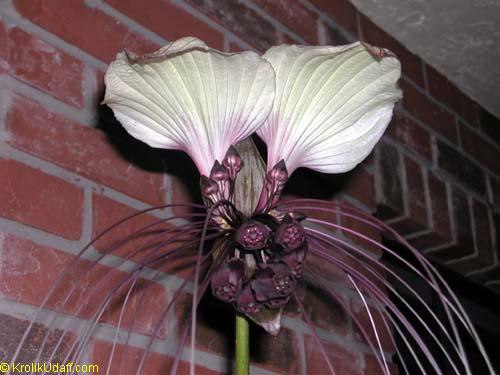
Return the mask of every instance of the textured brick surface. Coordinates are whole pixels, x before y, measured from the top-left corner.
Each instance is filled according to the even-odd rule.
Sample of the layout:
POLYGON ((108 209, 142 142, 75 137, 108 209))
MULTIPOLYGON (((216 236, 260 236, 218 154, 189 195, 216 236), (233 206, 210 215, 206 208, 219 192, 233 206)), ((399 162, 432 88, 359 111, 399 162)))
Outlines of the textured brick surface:
POLYGON ((453 241, 451 222, 450 210, 448 202, 448 192, 445 184, 432 173, 428 171, 427 176, 429 193, 431 217, 430 230, 425 232, 418 236, 414 237, 410 240, 411 244, 418 249, 426 250, 425 249, 439 246, 449 244, 453 241))
POLYGON ((432 160, 432 156, 431 141, 432 141, 431 134, 423 127, 418 124, 408 116, 406 116, 399 112, 395 112, 393 119, 390 124, 387 131, 389 134, 406 147, 428 160, 432 160))
POLYGON ((500 148, 469 128, 469 127, 462 123, 460 126, 460 133, 462 146, 466 153, 473 157, 473 159, 485 166, 491 171, 498 176, 500 176, 500 163, 498 162, 500 159, 500 148))
POLYGON ((113 59, 118 51, 125 49, 140 53, 155 51, 158 46, 111 17, 95 8, 86 5, 85 0, 76 0, 69 2, 62 2, 55 0, 28 1, 16 0, 14 6, 18 12, 29 20, 98 58, 107 62, 113 59))
POLYGON ((486 181, 484 172, 476 164, 472 163, 469 159, 454 148, 441 141, 437 141, 438 164, 441 169, 455 177, 458 181, 479 194, 485 194, 486 190, 486 181))
POLYGON ((239 1, 225 0, 215 0, 211 1, 197 0, 188 0, 201 11, 218 22, 223 26, 240 36, 262 53, 276 43, 276 31, 273 25, 267 21, 256 12, 239 1))
POLYGON ((357 301, 358 302, 351 301, 351 305, 352 311, 356 318, 360 328, 358 328, 354 322, 354 332, 356 339, 368 344, 368 339, 375 348, 379 349, 378 340, 380 341, 380 345, 385 352, 392 352, 395 350, 392 338, 392 332, 387 329, 386 324, 390 324, 389 319, 383 317, 382 314, 385 314, 374 308, 369 308, 370 315, 365 306, 357 301), (385 318, 386 323, 383 322, 385 318), (375 335, 375 329, 377 333, 375 335))
POLYGON ((379 191, 378 201, 379 207, 376 215, 384 219, 388 219, 399 216, 404 210, 403 182, 401 177, 402 165, 400 156, 396 147, 386 143, 379 144, 379 158, 380 162, 378 171, 379 173, 378 177, 379 191))
MULTIPOLYGON (((164 202, 163 176, 157 172, 149 172, 136 163, 133 159, 139 157, 145 158, 141 151, 151 154, 150 150, 130 142, 128 136, 124 137, 121 127, 117 124, 106 133, 93 127, 83 126, 60 115, 49 111, 39 104, 23 97, 16 96, 7 116, 6 125, 8 135, 8 142, 15 147, 38 157, 52 162, 97 182, 109 186, 136 198, 154 204, 160 204, 164 202), (125 154, 121 151, 124 146, 129 151, 125 154)), ((150 168, 161 169, 159 162, 151 161, 150 168)))
MULTIPOLYGON (((117 344, 114 349, 113 357, 110 356, 113 349, 113 342, 99 341, 94 342, 92 350, 92 360, 102 368, 106 369, 110 367, 110 373, 129 374, 136 374, 143 359, 144 350, 139 348, 117 344)), ((142 373, 147 374, 156 374, 169 373, 174 361, 172 357, 156 353, 150 353, 145 356, 142 369, 142 373)), ((212 375, 223 374, 220 372, 214 371, 202 366, 196 366, 195 370, 196 374, 205 375, 212 375)), ((180 361, 177 373, 182 374, 189 373, 189 363, 184 361, 180 361)))
MULTIPOLYGON (((200 202, 199 176, 192 162, 181 152, 154 150, 128 135, 105 106, 98 106, 103 94, 104 63, 111 61, 117 52, 126 49, 140 53, 156 49, 159 38, 169 41, 188 35, 199 37, 217 49, 238 51, 250 47, 262 52, 277 42, 343 44, 359 39, 393 50, 401 60, 403 101, 397 106, 385 140, 363 166, 345 174, 328 176, 305 170, 295 171, 286 190, 287 197, 304 197, 330 200, 338 198, 374 213, 407 236, 411 244, 464 274, 479 270, 473 278, 494 287, 500 279, 498 260, 500 192, 500 121, 471 100, 445 78, 356 10, 349 0, 237 0, 149 0, 145 2, 113 0, 35 1, 11 0, 0 17, 0 67, 2 94, 0 101, 0 214, 2 227, 0 288, 3 295, 23 311, 25 304, 36 306, 72 256, 61 249, 68 240, 82 242, 135 211, 142 203, 153 204, 200 202)), ((309 254, 310 267, 335 285, 336 299, 316 286, 302 286, 296 291, 313 323, 334 342, 325 343, 327 351, 338 374, 383 374, 342 304, 349 304, 354 289, 342 268, 364 275, 383 292, 384 282, 367 273, 367 265, 384 278, 384 272, 355 250, 346 247, 327 250, 341 266, 309 254)), ((88 318, 126 273, 109 267, 138 250, 132 261, 143 262, 157 254, 163 256, 149 276, 163 270, 185 279, 193 270, 197 247, 181 248, 177 257, 163 258, 173 246, 162 243, 172 237, 170 232, 151 232, 114 249, 115 245, 141 227, 158 219, 144 214, 117 228, 93 246, 99 255, 111 250, 116 258, 107 257, 106 265, 81 260, 48 305, 56 307, 64 291, 77 283, 78 290, 64 310, 72 316, 81 305, 80 318, 88 318), (91 290, 97 293, 91 304, 82 301, 91 290)), ((286 374, 330 373, 312 336, 302 333, 298 304, 293 302, 286 309, 287 328, 275 339, 252 324, 252 363, 255 367, 286 374)), ((213 357, 233 358, 234 312, 231 306, 223 306, 208 295, 202 299, 199 311, 197 343, 199 366, 196 373, 217 374, 211 368, 227 372, 223 365, 211 362, 213 357)), ((121 326, 128 328, 139 306, 134 333, 149 335, 171 297, 163 285, 140 278, 126 306, 121 326)), ((160 340, 167 339, 166 346, 155 344, 145 363, 144 373, 168 373, 174 358, 158 352, 175 342, 189 313, 189 295, 183 295, 168 318, 176 318, 160 328, 160 340)), ((122 358, 128 373, 134 373, 146 344, 144 339, 134 337, 135 348, 118 346, 110 373, 116 373, 122 358)), ((0 313, 1 353, 10 353, 26 322, 0 313)), ((306 214, 358 231, 379 242, 380 233, 354 219, 310 209, 306 214)), ((113 338, 104 335, 90 347, 88 356, 102 361, 101 372, 105 372, 113 338)), ((127 288, 120 289, 101 319, 110 328, 117 324, 127 288)), ((380 248, 345 231, 335 230, 335 234, 370 255, 381 255, 380 248)), ((28 361, 46 329, 39 325, 21 354, 28 361)), ((192 211, 188 208, 174 208, 174 213, 181 216, 192 211)), ((188 365, 183 360, 177 373, 188 373, 188 365)), ((364 326, 368 324, 357 305, 356 310, 364 326)), ((61 332, 54 332, 48 342, 53 343, 61 332)), ((383 345, 392 350, 385 335, 383 345)), ((70 335, 64 347, 75 337, 70 335)), ((390 365, 391 374, 398 371, 390 365)))
MULTIPOLYGON (((37 357, 38 352, 41 348, 41 344, 46 337, 46 342, 38 361, 43 362, 52 357, 52 363, 62 363, 72 344, 74 337, 74 333, 68 331, 64 333, 64 338, 60 341, 63 331, 59 329, 48 330, 47 326, 36 322, 31 328, 30 332, 26 338, 16 359, 16 362, 28 364, 34 361, 37 357)), ((0 342, 2 343, 0 349, 0 357, 2 361, 11 362, 20 342, 29 326, 29 321, 5 314, 0 314, 0 342)))
POLYGON ((154 0, 148 0, 147 5, 143 3, 132 0, 106 0, 110 5, 166 39, 173 40, 187 36, 192 36, 200 38, 212 47, 219 49, 223 49, 223 37, 222 33, 213 29, 204 22, 199 20, 172 3, 172 1, 154 0))
POLYGON ((83 219, 83 191, 75 185, 13 160, 0 159, 0 206, 0 216, 70 239, 79 239, 81 234, 83 219))
MULTIPOLYGON (((355 375, 362 374, 361 361, 355 353, 351 352, 338 344, 329 343, 322 341, 322 344, 333 367, 336 373, 343 374, 350 374, 355 375)), ((306 357, 307 369, 307 374, 323 374, 330 373, 329 368, 320 348, 314 337, 310 336, 305 336, 306 357)))
POLYGON ((339 0, 335 1, 325 0, 312 0, 311 2, 318 7, 318 9, 326 13, 330 17, 339 25, 346 30, 356 36, 358 34, 357 21, 357 12, 353 5, 347 0, 339 0))
MULTIPOLYGON (((48 302, 48 307, 61 309, 66 312, 88 319, 102 307, 106 307, 100 320, 117 325, 123 306, 124 312, 122 317, 121 326, 127 328, 133 325, 134 331, 146 334, 152 334, 161 316, 167 300, 166 289, 157 284, 139 278, 135 285, 135 292, 131 293, 127 304, 122 304, 132 283, 126 281, 127 275, 123 272, 85 260, 79 260, 75 263, 71 263, 74 257, 57 249, 39 245, 33 242, 9 235, 3 235, 0 291, 5 297, 20 302, 36 305, 41 304, 50 288, 56 281, 61 280, 48 302), (104 305, 108 294, 115 291, 108 304, 104 305), (65 267, 74 264, 63 274, 65 267), (69 299, 64 302, 69 294, 69 299)), ((166 320, 159 331, 159 337, 166 336, 166 320)))
POLYGON ((434 69, 428 65, 425 65, 425 69, 427 78, 427 87, 430 94, 456 112, 470 124, 477 127, 478 117, 478 105, 463 93, 452 83, 434 69))
POLYGON ((317 41, 317 26, 316 28, 317 17, 313 12, 309 10, 299 2, 292 0, 281 0, 277 1, 269 0, 254 0, 254 3, 260 7, 271 16, 304 38, 308 43, 315 44, 317 41))
POLYGON ((81 108, 83 104, 83 96, 82 92, 83 82, 83 63, 46 42, 16 27, 6 30, 0 30, 0 69, 4 70, 13 76, 71 105, 81 108))
MULTIPOLYGON (((196 344, 199 349, 229 357, 233 357, 234 327, 234 311, 232 307, 220 302, 209 294, 202 299, 198 310, 196 344)), ((298 350, 296 334, 290 329, 282 328, 279 335, 275 337, 266 333, 259 327, 252 323, 250 323, 250 334, 252 338, 250 344, 250 358, 251 364, 284 374, 298 373, 300 366, 300 361, 298 357, 298 350)), ((184 323, 179 326, 178 334, 182 335, 186 322, 188 322, 191 315, 191 307, 192 295, 184 293, 176 303, 176 314, 179 321, 184 323)))
POLYGON ((458 141, 457 129, 455 120, 452 114, 426 96, 421 92, 404 80, 400 80, 400 86, 404 93, 402 101, 403 107, 409 112, 448 140, 454 143, 458 141))

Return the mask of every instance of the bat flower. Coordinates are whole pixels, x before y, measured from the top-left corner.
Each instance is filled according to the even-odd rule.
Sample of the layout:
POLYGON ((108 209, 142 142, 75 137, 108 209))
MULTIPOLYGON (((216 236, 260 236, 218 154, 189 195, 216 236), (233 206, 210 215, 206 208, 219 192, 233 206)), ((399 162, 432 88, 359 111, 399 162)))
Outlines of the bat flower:
POLYGON ((270 48, 263 56, 273 67, 276 73, 276 96, 271 113, 263 126, 259 128, 258 134, 266 143, 268 150, 267 165, 269 170, 283 159, 289 174, 301 166, 325 173, 341 173, 351 170, 369 154, 385 130, 392 116, 392 112, 395 102, 401 98, 401 91, 397 88, 396 83, 400 76, 400 64, 397 58, 388 51, 357 42, 352 44, 339 47, 283 45, 270 48))
POLYGON ((222 162, 229 148, 256 131, 267 117, 274 99, 275 85, 274 71, 269 63, 253 52, 246 52, 226 54, 208 47, 199 39, 188 37, 172 42, 154 53, 141 56, 128 52, 119 53, 115 61, 110 64, 105 75, 106 91, 104 101, 113 111, 115 116, 132 136, 156 148, 175 149, 187 152, 202 175, 209 176, 216 161, 222 162))
MULTIPOLYGON (((402 95, 396 84, 400 76, 400 63, 389 51, 359 43, 336 47, 286 46, 271 47, 262 57, 252 52, 222 53, 193 38, 183 38, 143 57, 123 52, 110 65, 105 76, 106 89, 105 100, 127 132, 153 147, 182 150, 189 154, 201 174, 201 192, 205 205, 185 204, 189 212, 181 214, 154 211, 175 205, 152 207, 115 223, 98 235, 66 267, 26 329, 10 363, 14 361, 41 331, 36 325, 53 308, 55 316, 50 322, 35 359, 80 362, 100 321, 107 324, 99 335, 107 335, 112 324, 115 328, 108 350, 96 354, 108 357, 108 368, 123 374, 122 368, 136 362, 138 349, 127 360, 122 351, 130 342, 147 343, 133 372, 145 371, 150 350, 165 338, 165 321, 182 309, 181 296, 192 292, 191 314, 176 327, 178 349, 170 372, 176 374, 187 337, 191 336, 190 373, 195 373, 196 310, 206 290, 236 312, 237 375, 248 373, 248 317, 272 334, 279 334, 282 311, 290 300, 312 333, 332 374, 336 373, 313 322, 295 290, 299 283, 310 285, 332 299, 332 304, 343 308, 373 353, 383 375, 393 373, 387 360, 395 349, 404 373, 473 374, 469 358, 484 359, 478 374, 495 374, 481 341, 457 297, 430 262, 390 227, 362 211, 340 202, 299 199, 280 201, 280 195, 291 173, 301 166, 328 173, 343 173, 353 168, 369 154, 391 120, 394 104, 402 95), (79 317, 70 323, 85 325, 77 334, 67 330, 49 334, 57 321, 66 321, 68 313, 79 317), (256 132, 267 144, 267 167, 249 136, 256 132), (169 298, 157 290, 149 295, 147 286, 163 277, 168 281, 169 298), (409 254, 401 255, 370 235, 375 232, 383 234, 409 254), (338 223, 352 222, 354 228, 368 228, 370 236, 338 223), (366 317, 363 321, 353 306, 360 306, 366 317), (141 220, 151 212, 158 212, 154 219, 141 220), (131 232, 114 242, 108 240, 126 232, 131 232), (177 273, 184 261, 188 272, 177 273), (109 264, 116 266, 116 272, 106 271, 109 264), (404 275, 412 275, 411 282, 407 282, 404 275), (47 345, 55 348, 47 354, 47 345), (68 349, 61 357, 60 348, 68 349), (387 255, 380 259, 374 253, 387 255), (418 291, 425 290, 425 299, 418 291)), ((294 319, 291 314, 287 324, 298 326, 294 319)))

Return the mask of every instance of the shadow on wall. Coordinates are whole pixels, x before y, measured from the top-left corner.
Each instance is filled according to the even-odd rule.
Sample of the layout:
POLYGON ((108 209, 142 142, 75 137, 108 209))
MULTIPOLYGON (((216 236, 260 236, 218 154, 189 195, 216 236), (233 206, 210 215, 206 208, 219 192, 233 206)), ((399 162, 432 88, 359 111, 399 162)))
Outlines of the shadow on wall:
POLYGON ((149 172, 164 173, 177 178, 183 186, 190 198, 190 202, 195 203, 202 203, 199 191, 199 175, 194 164, 188 156, 183 152, 153 148, 129 135, 123 127, 115 118, 110 108, 105 105, 98 105, 96 109, 97 117, 97 128, 105 133, 109 142, 121 157, 131 163, 149 172))

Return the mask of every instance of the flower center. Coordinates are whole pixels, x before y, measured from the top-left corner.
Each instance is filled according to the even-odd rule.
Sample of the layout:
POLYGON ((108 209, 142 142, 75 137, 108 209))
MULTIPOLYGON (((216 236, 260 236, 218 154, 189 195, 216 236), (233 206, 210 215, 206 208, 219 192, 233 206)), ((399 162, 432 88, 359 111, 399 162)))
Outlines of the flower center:
POLYGON ((274 215, 268 214, 259 214, 247 220, 243 219, 243 223, 234 229, 234 249, 211 278, 212 292, 219 299, 225 302, 232 303, 239 312, 247 314, 253 314, 264 309, 276 309, 286 304, 289 300, 297 282, 302 276, 302 267, 307 250, 307 243, 304 230, 301 224, 291 215, 283 215, 279 214, 274 215))

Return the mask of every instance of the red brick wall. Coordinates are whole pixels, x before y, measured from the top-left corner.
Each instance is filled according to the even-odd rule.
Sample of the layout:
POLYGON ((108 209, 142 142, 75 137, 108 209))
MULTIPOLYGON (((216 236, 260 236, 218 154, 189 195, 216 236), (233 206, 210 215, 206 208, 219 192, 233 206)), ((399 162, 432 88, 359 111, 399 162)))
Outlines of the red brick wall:
MULTIPOLYGON (((98 105, 103 89, 102 74, 117 52, 125 48, 138 52, 151 51, 167 41, 191 34, 222 50, 254 49, 261 52, 277 42, 339 44, 361 39, 393 50, 402 59, 404 98, 385 138, 371 159, 346 176, 326 177, 313 174, 310 180, 321 179, 327 197, 336 189, 342 198, 383 218, 410 238, 415 245, 464 274, 468 274, 494 288, 500 289, 494 226, 500 224, 500 216, 494 213, 500 202, 495 193, 500 191, 499 155, 500 122, 459 91, 451 83, 363 16, 346 0, 244 0, 139 0, 11 0, 2 2, 0 13, 0 274, 0 322, 3 351, 9 353, 22 335, 26 320, 63 265, 90 240, 93 234, 112 218, 152 205, 190 200, 189 188, 160 161, 161 154, 129 138, 98 105)), ((375 359, 341 307, 311 290, 302 292, 311 316, 325 339, 326 348, 343 374, 377 374, 375 359)), ((292 306, 288 311, 283 333, 278 337, 262 336, 252 365, 281 373, 321 373, 324 365, 318 348, 292 306)), ((201 374, 224 372, 228 340, 212 325, 200 325, 197 348, 207 354, 198 356, 201 374)), ((148 373, 165 372, 171 362, 172 347, 177 341, 176 323, 182 319, 183 303, 179 302, 147 363, 148 373)), ((171 294, 172 286, 150 282, 157 298, 147 312, 154 316, 171 294)), ((94 341, 88 357, 99 361, 109 349, 110 336, 94 341)), ((148 332, 147 321, 138 328, 135 352, 126 354, 132 365, 142 351, 140 337, 148 332)), ((354 292, 339 286, 349 307, 354 292)), ((106 322, 116 325, 116 317, 108 316, 106 322)), ((43 334, 45 327, 37 324, 36 333, 43 334)), ((110 272, 107 265, 95 272, 110 272)))

